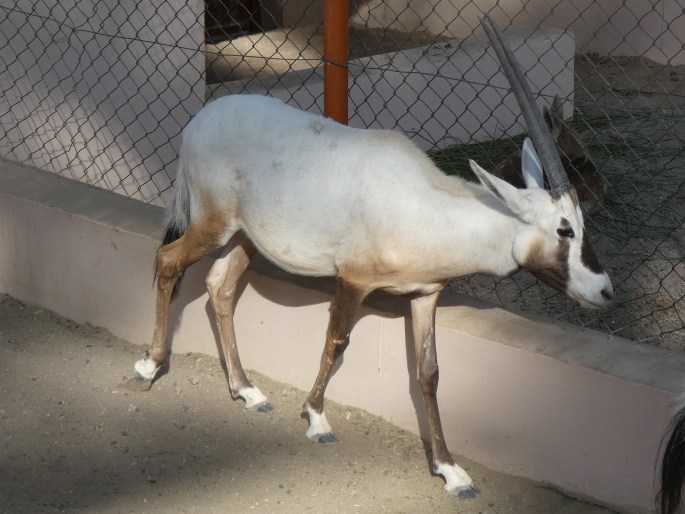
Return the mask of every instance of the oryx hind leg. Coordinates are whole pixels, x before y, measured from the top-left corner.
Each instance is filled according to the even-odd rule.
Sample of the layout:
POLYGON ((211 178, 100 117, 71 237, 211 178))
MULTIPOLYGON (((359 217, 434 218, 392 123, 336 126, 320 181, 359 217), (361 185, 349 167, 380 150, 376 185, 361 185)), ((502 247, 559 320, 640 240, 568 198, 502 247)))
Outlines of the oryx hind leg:
POLYGON ((166 245, 161 246, 157 251, 157 296, 155 314, 155 325, 150 349, 143 358, 135 363, 135 379, 129 382, 129 388, 140 390, 148 390, 162 365, 167 359, 169 354, 168 323, 169 310, 176 284, 187 268, 212 251, 224 245, 228 237, 227 232, 228 222, 215 214, 211 216, 202 216, 192 223, 180 238, 166 245))
POLYGON ((233 318, 238 285, 241 277, 249 265, 256 252, 254 245, 241 233, 237 233, 222 252, 206 277, 206 281, 211 303, 214 309, 220 338, 227 367, 229 387, 231 395, 234 399, 241 398, 245 401, 245 407, 250 410, 265 412, 272 410, 272 406, 258 388, 254 387, 247 377, 241 363, 236 340, 233 318))

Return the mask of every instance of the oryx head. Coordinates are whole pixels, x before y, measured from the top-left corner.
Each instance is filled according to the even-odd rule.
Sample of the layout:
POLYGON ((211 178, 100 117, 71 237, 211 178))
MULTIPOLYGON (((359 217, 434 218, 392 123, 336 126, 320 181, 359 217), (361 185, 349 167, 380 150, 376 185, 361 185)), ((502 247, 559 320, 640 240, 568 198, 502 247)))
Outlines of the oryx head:
POLYGON ((510 49, 502 40, 499 31, 490 18, 486 16, 483 24, 520 105, 532 139, 527 139, 522 150, 522 168, 526 189, 518 189, 504 181, 486 172, 473 161, 471 167, 482 183, 507 206, 510 211, 524 222, 524 227, 516 236, 512 255, 518 264, 546 283, 577 301, 584 307, 595 308, 610 305, 613 295, 611 281, 596 257, 587 237, 577 195, 564 170, 551 135, 544 123, 523 74, 510 49), (550 186, 549 190, 545 189, 543 170, 550 186))

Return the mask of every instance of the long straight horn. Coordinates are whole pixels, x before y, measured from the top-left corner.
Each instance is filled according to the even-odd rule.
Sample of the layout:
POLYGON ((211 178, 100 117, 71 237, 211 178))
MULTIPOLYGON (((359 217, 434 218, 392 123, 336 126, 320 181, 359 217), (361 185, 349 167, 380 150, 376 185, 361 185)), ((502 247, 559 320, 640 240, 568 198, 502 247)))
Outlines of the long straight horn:
POLYGON ((515 95, 522 112, 535 147, 545 170, 553 197, 558 198, 570 190, 570 183, 564 170, 552 136, 544 123, 542 116, 533 97, 531 90, 518 62, 509 46, 503 42, 499 29, 489 15, 485 15, 482 24, 491 43, 497 55, 503 70, 515 95))

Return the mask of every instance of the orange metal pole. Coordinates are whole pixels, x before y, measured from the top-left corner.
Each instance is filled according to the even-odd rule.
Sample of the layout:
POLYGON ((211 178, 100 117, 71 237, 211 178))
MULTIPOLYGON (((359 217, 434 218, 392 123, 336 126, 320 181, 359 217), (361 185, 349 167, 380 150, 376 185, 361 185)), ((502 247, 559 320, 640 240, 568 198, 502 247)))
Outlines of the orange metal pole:
POLYGON ((348 121, 348 57, 349 53, 348 14, 348 0, 324 0, 324 115, 346 125, 348 121))

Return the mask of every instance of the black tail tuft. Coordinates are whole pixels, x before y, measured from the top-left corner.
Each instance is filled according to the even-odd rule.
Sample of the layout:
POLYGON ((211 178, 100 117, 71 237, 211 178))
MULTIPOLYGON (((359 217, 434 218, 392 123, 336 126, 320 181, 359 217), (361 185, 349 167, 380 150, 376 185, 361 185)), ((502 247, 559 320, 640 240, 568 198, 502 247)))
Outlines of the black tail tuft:
POLYGON ((685 406, 676 415, 673 424, 673 430, 665 448, 662 462, 661 475, 661 488, 657 498, 661 514, 673 514, 678 511, 681 500, 682 489, 685 478, 685 406))
POLYGON ((177 240, 184 235, 185 230, 181 228, 174 224, 170 224, 166 229, 165 233, 160 246, 165 246, 177 240))
MULTIPOLYGON (((167 226, 165 233, 159 248, 160 248, 174 242, 184 235, 185 231, 185 227, 181 227, 173 222, 170 222, 167 226)), ((174 286, 172 293, 172 299, 176 298, 183 276, 183 272, 179 277, 174 286)), ((155 283, 158 277, 159 269, 157 256, 155 257, 153 269, 153 284, 155 283)))

